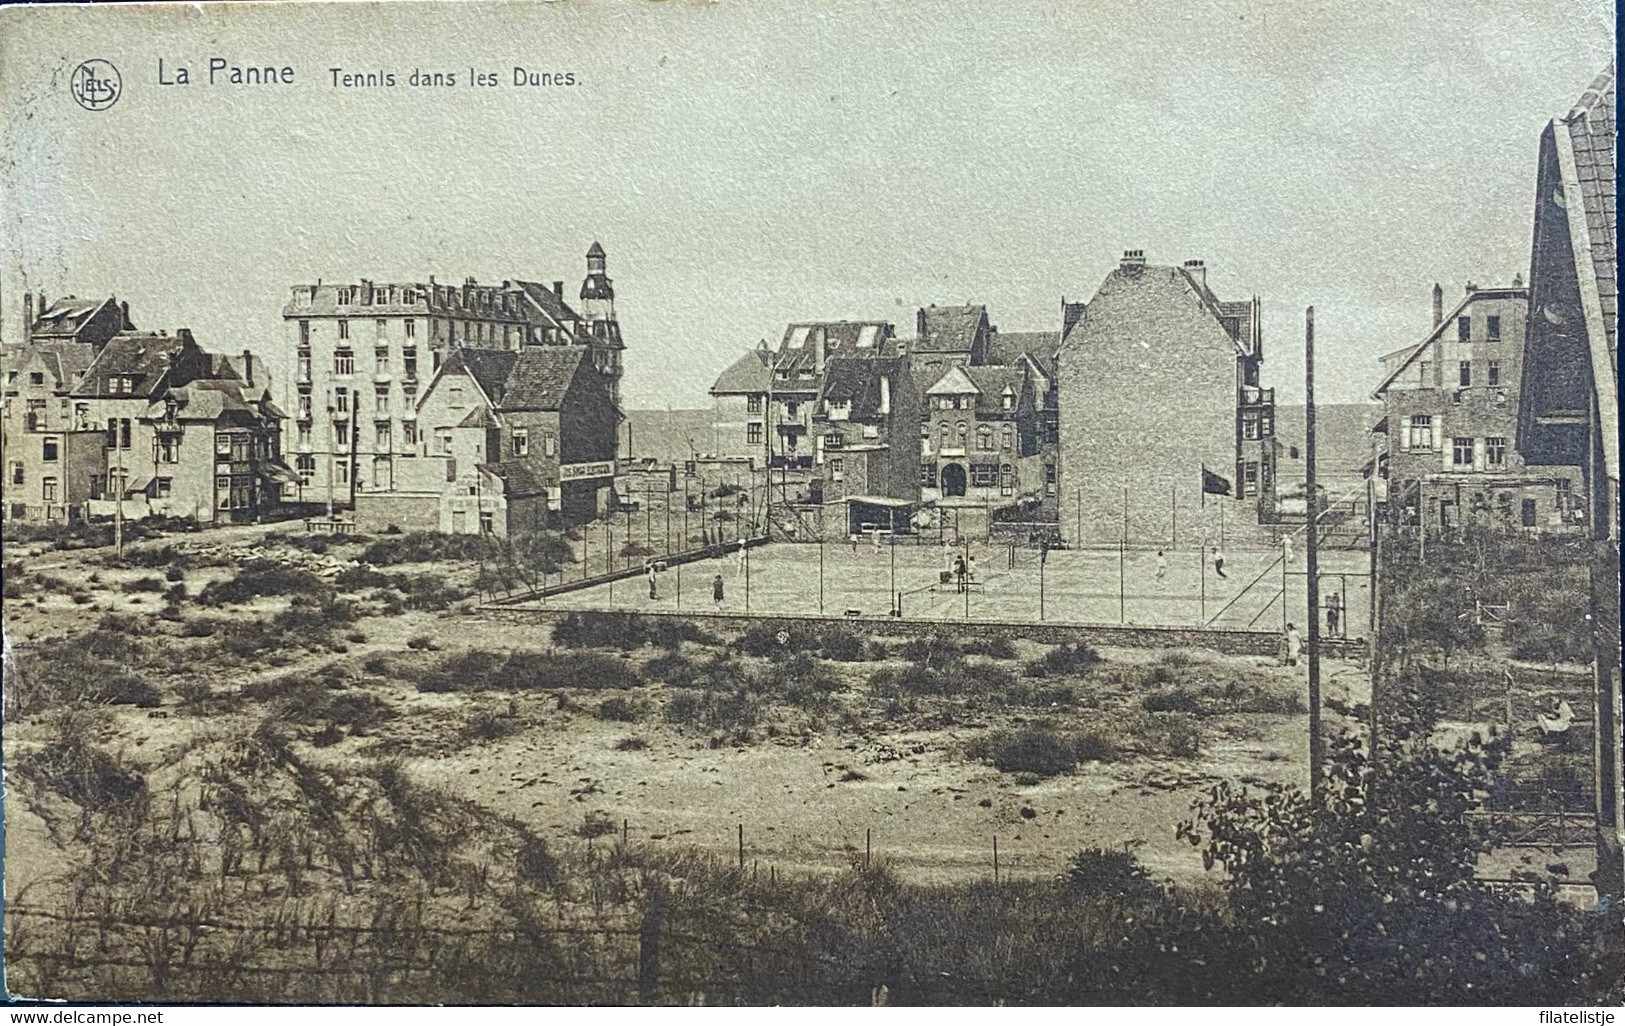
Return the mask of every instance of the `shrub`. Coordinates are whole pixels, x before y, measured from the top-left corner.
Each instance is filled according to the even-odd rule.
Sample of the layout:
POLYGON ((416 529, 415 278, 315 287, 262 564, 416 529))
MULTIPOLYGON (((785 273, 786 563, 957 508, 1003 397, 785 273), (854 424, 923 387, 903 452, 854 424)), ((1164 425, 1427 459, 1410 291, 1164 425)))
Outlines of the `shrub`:
POLYGON ((1038 659, 1024 665, 1024 675, 1038 678, 1084 674, 1100 663, 1102 659, 1094 649, 1086 644, 1062 644, 1051 649, 1038 659))
POLYGON ((401 672, 414 680, 419 691, 432 692, 499 690, 626 689, 639 683, 638 675, 627 661, 596 653, 560 653, 516 652, 506 655, 488 650, 469 650, 440 660, 424 668, 402 668, 401 672))
POLYGON ((1028 728, 1017 732, 1002 730, 991 731, 966 743, 964 750, 968 758, 991 763, 1002 773, 1031 773, 1043 778, 1071 771, 1078 761, 1072 745, 1053 731, 1042 728, 1028 728))
POLYGON ((628 652, 643 644, 647 634, 643 618, 631 613, 600 612, 568 613, 554 625, 551 636, 554 644, 568 648, 615 648, 628 652))
POLYGON ((583 823, 577 828, 576 833, 582 838, 591 839, 617 833, 620 829, 603 811, 593 810, 585 814, 583 823))
POLYGON ((881 667, 869 676, 869 685, 874 695, 880 698, 893 698, 913 696, 935 696, 944 697, 956 695, 961 692, 964 682, 964 673, 961 667, 951 664, 941 669, 933 669, 919 664, 911 664, 901 668, 881 667))
POLYGON ((966 655, 980 655, 1000 660, 1012 660, 1017 658, 1017 653, 1013 644, 1007 639, 1001 636, 976 637, 962 643, 961 652, 966 655))
POLYGON ((479 710, 471 717, 465 729, 467 736, 482 740, 493 740, 512 735, 518 730, 518 724, 514 717, 488 710, 479 710))
POLYGON ((645 750, 649 747, 647 741, 640 737, 633 736, 633 737, 622 738, 615 743, 614 748, 618 751, 640 751, 645 750))
POLYGON ((832 695, 843 687, 840 677, 825 663, 803 650, 787 660, 770 665, 764 672, 759 684, 761 690, 791 704, 805 707, 820 708, 828 706, 832 695))
POLYGON ((1142 697, 1141 704, 1146 711, 1151 713, 1174 712, 1196 713, 1200 707, 1200 700, 1196 692, 1185 688, 1175 688, 1149 693, 1142 697))
POLYGON ((602 701, 598 707, 597 714, 600 719, 618 722, 637 722, 645 711, 643 703, 635 698, 618 696, 613 696, 602 701))
POLYGON ((170 582, 180 582, 185 580, 186 575, 186 571, 184 567, 176 564, 172 562, 165 572, 165 579, 170 582))
POLYGON ((333 584, 337 589, 345 591, 359 591, 369 588, 394 588, 404 583, 406 579, 379 572, 368 565, 342 568, 333 578, 333 584))
POLYGON ((147 797, 147 782, 142 774, 124 765, 121 759, 89 744, 84 737, 65 724, 55 741, 22 758, 18 768, 25 775, 90 811, 105 811, 113 807, 135 805, 147 797))
POLYGON ((426 636, 414 636, 406 642, 407 648, 415 651, 434 650, 439 647, 432 639, 426 636))
POLYGON ((164 582, 156 576, 146 576, 124 582, 121 586, 121 590, 126 593, 161 593, 164 589, 164 582))
POLYGON ((477 535, 412 532, 378 539, 367 546, 357 557, 359 562, 374 566, 392 566, 410 563, 445 561, 475 561, 491 544, 489 539, 477 535))
POLYGON ((231 579, 209 582, 198 594, 198 603, 213 606, 245 603, 261 597, 291 595, 315 598, 329 595, 331 590, 321 578, 308 571, 265 560, 255 560, 243 565, 231 579))
POLYGON ((1089 728, 1082 731, 1073 738, 1073 754, 1079 763, 1092 761, 1109 762, 1117 760, 1119 756, 1119 750, 1115 739, 1107 732, 1094 728, 1089 728))
POLYGON ((1132 853, 1126 850, 1107 850, 1099 848, 1088 848, 1075 853, 1063 878, 1063 885, 1070 894, 1108 897, 1118 902, 1142 902, 1156 900, 1162 893, 1132 853))

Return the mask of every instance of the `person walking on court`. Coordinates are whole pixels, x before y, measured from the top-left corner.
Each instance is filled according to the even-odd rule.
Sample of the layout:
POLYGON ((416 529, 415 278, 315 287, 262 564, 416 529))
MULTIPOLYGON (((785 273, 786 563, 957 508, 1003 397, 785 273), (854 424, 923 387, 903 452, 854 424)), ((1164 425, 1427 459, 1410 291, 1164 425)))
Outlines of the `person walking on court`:
POLYGON ((1286 627, 1284 642, 1285 646, 1285 665, 1297 667, 1302 644, 1302 639, 1295 625, 1289 622, 1286 627))
POLYGON ((738 575, 742 575, 746 572, 748 564, 747 549, 747 544, 746 540, 742 538, 739 542, 739 546, 737 560, 737 571, 738 575))
POLYGON ((1156 554, 1156 564, 1155 577, 1160 580, 1165 577, 1168 567, 1168 561, 1164 551, 1159 549, 1156 554))
POLYGON ((1224 571, 1225 557, 1222 551, 1217 547, 1213 547, 1212 554, 1213 563, 1216 575, 1221 578, 1227 578, 1227 574, 1224 571))
POLYGON ((725 585, 723 576, 719 573, 713 578, 713 600, 719 612, 723 607, 725 592, 725 585))
POLYGON ((1327 599, 1326 615, 1328 631, 1328 637, 1333 638, 1340 637, 1339 631, 1341 622, 1342 606, 1341 596, 1334 592, 1327 599))

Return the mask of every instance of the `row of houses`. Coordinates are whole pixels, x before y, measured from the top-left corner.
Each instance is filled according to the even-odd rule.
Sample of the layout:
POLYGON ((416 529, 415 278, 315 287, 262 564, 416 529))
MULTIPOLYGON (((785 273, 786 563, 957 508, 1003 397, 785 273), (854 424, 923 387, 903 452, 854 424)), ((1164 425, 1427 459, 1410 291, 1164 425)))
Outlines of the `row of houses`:
MULTIPOLYGON (((878 526, 899 531, 945 523, 978 533, 996 523, 1038 526, 1073 543, 1186 545, 1266 540, 1301 525, 1306 505, 1303 452, 1279 431, 1274 389, 1264 384, 1260 299, 1223 300, 1210 288, 1203 260, 1158 266, 1131 249, 1086 302, 1061 301, 1056 331, 1001 333, 981 305, 921 308, 910 336, 885 321, 800 322, 789 324, 776 348, 763 342, 728 367, 712 384, 714 457, 760 461, 779 474, 779 509, 846 509, 784 533, 856 533, 878 526)), ((1618 519, 1608 488, 1614 404, 1576 405, 1592 383, 1613 381, 1614 273, 1611 117, 1614 87, 1611 67, 1566 116, 1551 123, 1543 140, 1530 281, 1488 288, 1471 283, 1447 311, 1442 286, 1434 285, 1431 325, 1422 338, 1383 356, 1366 466, 1379 517, 1431 531, 1473 525, 1569 533, 1618 519), (1576 440, 1594 421, 1605 428, 1597 453, 1583 453, 1576 440)), ((1363 516, 1369 489, 1358 474, 1322 499, 1363 516)))
POLYGON ((500 285, 422 283, 315 283, 292 287, 279 343, 230 359, 203 349, 186 328, 171 334, 137 331, 125 303, 26 297, 24 339, 3 349, 6 519, 60 521, 111 514, 179 516, 210 524, 337 510, 363 528, 507 533, 517 525, 590 518, 612 505, 623 351, 605 251, 593 243, 577 309, 565 301, 564 282, 503 281, 500 285))
POLYGON ((3 348, 4 400, 0 407, 0 448, 5 453, 4 513, 7 520, 62 522, 94 515, 173 516, 208 523, 255 521, 279 504, 281 490, 294 476, 281 457, 282 412, 272 399, 255 358, 246 351, 236 360, 203 350, 189 331, 138 331, 117 298, 89 302, 69 295, 52 302, 30 295, 26 303, 26 339, 3 348))
POLYGON ((1217 521, 1220 497, 1257 507, 1275 496, 1274 394, 1258 385, 1262 355, 1257 298, 1228 304, 1212 294, 1201 260, 1174 267, 1150 266, 1140 251, 1130 251, 1088 304, 1062 301, 1059 331, 1000 332, 982 304, 919 308, 911 338, 881 320, 789 324, 776 350, 762 343, 724 370, 712 387, 718 457, 759 459, 782 476, 781 507, 844 505, 843 514, 820 519, 825 534, 950 526, 959 533, 984 533, 999 527, 1096 543, 1117 541, 1127 529, 1135 539, 1179 537, 1178 506, 1184 501, 1186 541, 1206 530, 1203 517, 1217 521), (1114 516, 1064 517, 1065 511, 1109 508, 1114 516))

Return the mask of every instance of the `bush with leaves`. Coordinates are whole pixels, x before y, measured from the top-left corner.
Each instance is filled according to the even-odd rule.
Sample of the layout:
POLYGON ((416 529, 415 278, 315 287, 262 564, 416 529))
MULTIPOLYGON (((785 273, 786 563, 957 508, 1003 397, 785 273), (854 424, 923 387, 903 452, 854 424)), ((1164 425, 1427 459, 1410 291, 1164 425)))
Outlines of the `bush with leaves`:
POLYGON ((1085 643, 1056 645, 1038 659, 1024 664, 1023 671, 1026 676, 1038 678, 1079 675, 1086 673, 1100 663, 1102 659, 1096 650, 1085 643))
POLYGON ((1211 788, 1178 833, 1201 850, 1205 866, 1223 868, 1240 958, 1261 1000, 1291 1004, 1392 1002, 1398 1004, 1560 1004, 1618 994, 1625 962, 1605 917, 1575 911, 1554 901, 1551 882, 1531 879, 1533 898, 1496 891, 1476 878, 1479 856, 1495 841, 1487 827, 1467 815, 1481 808, 1508 744, 1475 735, 1457 748, 1444 749, 1424 730, 1412 729, 1415 696, 1398 696, 1381 756, 1373 762, 1358 741, 1330 738, 1320 803, 1297 790, 1270 784, 1257 791, 1224 781, 1211 788))

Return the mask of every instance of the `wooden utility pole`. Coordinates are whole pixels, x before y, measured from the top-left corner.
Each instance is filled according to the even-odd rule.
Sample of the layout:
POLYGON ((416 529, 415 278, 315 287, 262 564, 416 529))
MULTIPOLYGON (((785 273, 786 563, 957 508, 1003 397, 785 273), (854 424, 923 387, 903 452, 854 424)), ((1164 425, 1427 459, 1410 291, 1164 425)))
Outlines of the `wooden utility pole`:
POLYGON ((1380 723, 1379 716, 1382 648, 1378 638, 1382 613, 1380 603, 1378 575, 1380 563, 1380 533, 1375 510, 1375 466, 1373 466, 1373 477, 1367 480, 1367 512, 1369 528, 1368 601, 1368 656, 1367 661, 1370 677, 1369 728, 1369 757, 1374 763, 1379 757, 1378 752, 1380 723))
POLYGON ((1311 305, 1306 311, 1305 348, 1305 399, 1306 431, 1305 442, 1307 535, 1306 542, 1306 582, 1309 728, 1310 800, 1319 803, 1323 789, 1324 755, 1321 718, 1319 610, 1318 557, 1318 523, 1319 507, 1316 477, 1316 412, 1314 382, 1314 309, 1311 305))

